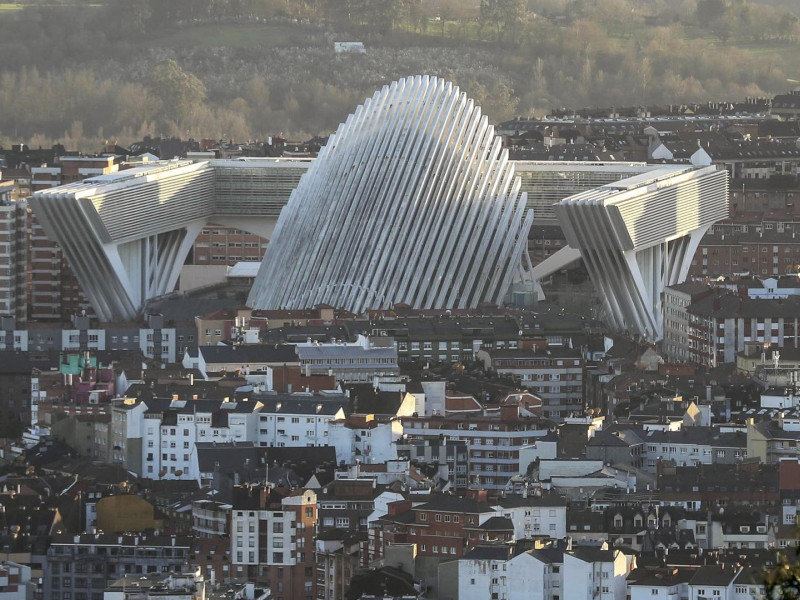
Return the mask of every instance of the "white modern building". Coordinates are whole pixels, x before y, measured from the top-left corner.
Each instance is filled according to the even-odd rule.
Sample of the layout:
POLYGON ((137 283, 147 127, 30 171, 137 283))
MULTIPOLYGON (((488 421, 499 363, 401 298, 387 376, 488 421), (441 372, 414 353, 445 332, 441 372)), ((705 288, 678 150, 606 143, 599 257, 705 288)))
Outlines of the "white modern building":
POLYGON ((212 224, 235 228, 268 238, 287 196, 286 186, 293 189, 306 167, 306 162, 277 159, 246 159, 193 162, 189 160, 162 161, 39 191, 29 201, 48 238, 59 243, 88 299, 102 321, 133 320, 140 315, 146 300, 170 292, 175 288, 181 267, 195 239, 205 225, 212 224))
POLYGON ((569 246, 550 258, 578 251, 598 292, 603 297, 608 318, 616 328, 640 334, 651 340, 660 340, 663 336, 662 298, 666 286, 684 282, 698 245, 703 235, 713 223, 728 217, 728 172, 712 167, 665 166, 654 170, 563 199, 555 208, 569 246))
POLYGON ((501 303, 514 282, 532 283, 526 244, 533 217, 502 142, 474 102, 452 84, 434 77, 416 76, 393 82, 365 101, 330 138, 284 207, 247 302, 256 309, 301 308, 324 303, 356 312, 403 303, 419 308, 450 307, 475 307, 481 302, 501 303))
POLYGON ((504 303, 512 292, 529 293, 537 288, 536 280, 583 258, 614 325, 657 340, 663 336, 662 295, 665 286, 683 281, 701 236, 712 223, 728 216, 727 174, 712 167, 593 163, 543 163, 510 161, 499 137, 475 103, 453 85, 435 77, 417 76, 391 83, 355 110, 313 161, 268 159, 162 161, 35 192, 29 202, 48 237, 58 242, 101 321, 132 320, 139 317, 147 300, 174 290, 186 254, 205 225, 233 227, 271 240, 247 302, 254 308, 305 308, 324 303, 356 312, 404 303, 417 308, 475 308, 480 302, 504 303), (527 251, 528 235, 537 209, 543 220, 552 219, 554 209, 570 244, 533 269, 527 251))

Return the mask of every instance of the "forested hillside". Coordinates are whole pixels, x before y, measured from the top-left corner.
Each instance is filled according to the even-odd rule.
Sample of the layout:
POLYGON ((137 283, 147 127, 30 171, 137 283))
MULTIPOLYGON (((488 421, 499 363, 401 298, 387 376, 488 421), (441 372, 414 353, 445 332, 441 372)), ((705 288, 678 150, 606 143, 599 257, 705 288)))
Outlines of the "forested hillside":
POLYGON ((559 106, 599 106, 688 102, 770 95, 795 87, 800 79, 800 10, 797 2, 738 0, 49 0, 0 3, 0 146, 22 141, 36 146, 59 140, 72 147, 95 150, 102 139, 115 138, 123 145, 146 134, 251 139, 279 133, 295 138, 330 132, 352 109, 379 86, 404 75, 422 73, 441 75, 456 82, 481 104, 494 122, 519 114, 540 113, 559 106), (335 54, 334 41, 362 40, 367 54, 335 54))

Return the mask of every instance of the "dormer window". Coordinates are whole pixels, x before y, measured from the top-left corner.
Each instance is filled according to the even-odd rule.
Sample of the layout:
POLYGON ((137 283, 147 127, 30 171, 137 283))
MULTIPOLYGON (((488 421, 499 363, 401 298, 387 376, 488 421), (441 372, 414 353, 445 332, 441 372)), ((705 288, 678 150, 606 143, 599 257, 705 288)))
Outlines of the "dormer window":
POLYGON ((643 523, 643 519, 641 515, 636 515, 634 519, 634 526, 638 528, 638 527, 642 527, 643 523))
POLYGON ((740 526, 740 532, 743 533, 749 533, 750 531, 750 527, 748 526, 740 526))
POLYGON ((623 519, 621 515, 617 514, 614 518, 614 527, 617 528, 622 528, 623 524, 623 519))

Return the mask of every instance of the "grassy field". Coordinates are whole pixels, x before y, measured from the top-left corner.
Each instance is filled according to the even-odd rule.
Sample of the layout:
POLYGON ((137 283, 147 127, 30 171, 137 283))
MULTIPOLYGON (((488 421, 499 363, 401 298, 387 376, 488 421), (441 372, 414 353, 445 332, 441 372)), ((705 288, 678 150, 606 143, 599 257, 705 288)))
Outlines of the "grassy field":
POLYGON ((18 11, 24 8, 24 5, 20 4, 12 3, 0 3, 0 15, 7 13, 18 11))

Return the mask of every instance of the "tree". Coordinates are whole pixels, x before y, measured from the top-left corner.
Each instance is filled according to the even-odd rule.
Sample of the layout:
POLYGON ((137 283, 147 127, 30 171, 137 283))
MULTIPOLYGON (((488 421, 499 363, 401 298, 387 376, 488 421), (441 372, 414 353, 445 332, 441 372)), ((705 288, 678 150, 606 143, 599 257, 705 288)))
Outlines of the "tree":
POLYGON ((772 570, 764 575, 765 592, 764 597, 775 600, 800 600, 800 565, 794 564, 790 564, 786 557, 779 555, 779 564, 772 570))
POLYGON ((513 37, 525 14, 525 6, 523 0, 481 0, 480 7, 480 21, 481 27, 488 26, 496 27, 498 41, 502 40, 502 32, 506 30, 511 32, 513 37))
POLYGON ((174 60, 169 59, 159 63, 153 70, 150 79, 150 86, 154 95, 161 100, 165 114, 178 124, 185 119, 191 109, 201 104, 205 97, 205 86, 197 77, 182 70, 174 60))
POLYGON ((696 16, 699 24, 706 27, 716 20, 724 17, 728 9, 728 8, 724 0, 699 0, 697 6, 697 11, 696 16))

